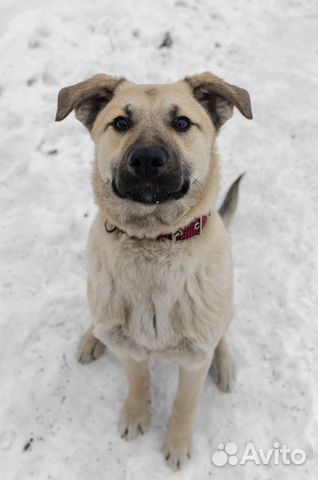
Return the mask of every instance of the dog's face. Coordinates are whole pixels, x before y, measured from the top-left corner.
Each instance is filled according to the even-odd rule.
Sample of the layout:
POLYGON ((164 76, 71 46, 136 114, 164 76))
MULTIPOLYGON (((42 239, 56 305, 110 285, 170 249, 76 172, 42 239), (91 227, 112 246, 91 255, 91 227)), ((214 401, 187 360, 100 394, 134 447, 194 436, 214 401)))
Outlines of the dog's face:
POLYGON ((202 179, 207 168, 211 145, 208 139, 214 135, 212 123, 207 120, 205 111, 197 107, 197 103, 190 93, 187 84, 156 86, 141 86, 125 82, 118 86, 118 91, 98 119, 92 133, 96 142, 98 163, 104 179, 111 179, 113 191, 119 198, 126 199, 148 205, 158 204, 179 199, 188 193, 192 181, 199 174, 202 179))
POLYGON ((64 89, 59 93, 57 120, 63 120, 74 108, 77 117, 89 130, 96 146, 95 191, 98 201, 113 215, 122 215, 123 210, 129 210, 131 217, 154 215, 162 218, 172 211, 182 214, 197 204, 211 187, 210 183, 217 165, 214 165, 212 152, 215 138, 220 127, 232 114, 234 105, 248 118, 252 117, 248 93, 244 90, 228 84, 211 74, 206 73, 188 78, 177 83, 164 85, 139 85, 104 75, 98 75, 87 81, 64 89))

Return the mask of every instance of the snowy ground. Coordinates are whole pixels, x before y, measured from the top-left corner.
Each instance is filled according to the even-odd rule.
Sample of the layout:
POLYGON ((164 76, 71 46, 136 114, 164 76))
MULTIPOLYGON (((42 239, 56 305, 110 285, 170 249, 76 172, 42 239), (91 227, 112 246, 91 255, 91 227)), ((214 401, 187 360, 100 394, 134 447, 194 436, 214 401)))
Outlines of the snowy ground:
POLYGON ((315 433, 313 351, 317 343, 314 288, 315 233, 314 210, 316 119, 313 79, 317 72, 314 48, 317 9, 313 0, 186 1, 77 1, 2 0, 0 6, 0 121, 1 219, 0 418, 0 480, 54 479, 59 480, 156 480, 175 479, 314 480, 315 433), (236 318, 228 334, 238 368, 238 378, 233 394, 223 395, 207 380, 196 425, 194 460, 181 473, 173 474, 166 466, 160 451, 176 385, 176 368, 155 365, 153 369, 153 426, 147 435, 127 444, 117 434, 117 416, 128 386, 118 360, 109 351, 96 363, 81 367, 75 360, 79 338, 90 322, 85 296, 85 246, 88 230, 95 212, 90 185, 93 147, 86 130, 71 116, 61 124, 53 123, 58 89, 101 71, 123 75, 137 81, 168 81, 207 69, 250 90, 255 120, 249 123, 238 114, 225 126, 219 140, 222 168, 222 191, 242 170, 248 173, 242 185, 240 206, 232 230, 236 283, 236 318), (253 441, 256 448, 270 449, 275 441, 307 452, 307 462, 300 466, 257 466, 252 464, 218 468, 211 463, 211 456, 221 442, 235 441, 241 452, 247 441, 253 441), (171 48, 158 48, 168 30, 173 40, 171 48))

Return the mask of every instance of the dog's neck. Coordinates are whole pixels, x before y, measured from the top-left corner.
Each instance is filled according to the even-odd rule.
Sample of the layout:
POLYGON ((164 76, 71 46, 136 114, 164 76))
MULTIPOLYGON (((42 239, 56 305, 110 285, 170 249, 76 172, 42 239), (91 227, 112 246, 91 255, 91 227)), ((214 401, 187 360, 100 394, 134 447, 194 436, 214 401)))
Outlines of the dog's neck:
MULTIPOLYGON (((206 226, 210 214, 208 215, 204 215, 194 220, 183 228, 179 228, 177 231, 170 233, 166 234, 162 234, 155 238, 154 241, 159 241, 168 240, 173 242, 177 242, 187 240, 193 237, 201 235, 205 226, 206 226)), ((111 234, 116 231, 122 234, 128 234, 126 232, 109 223, 107 219, 104 222, 104 228, 106 233, 111 234)), ((130 237, 136 239, 144 239, 144 237, 130 237)))
POLYGON ((192 185, 192 193, 176 201, 168 202, 158 205, 144 205, 134 202, 128 200, 118 199, 112 191, 111 182, 106 182, 102 179, 95 161, 93 180, 93 186, 96 202, 99 208, 101 216, 111 225, 119 230, 124 232, 131 237, 155 239, 162 235, 172 234, 192 223, 196 219, 208 215, 213 208, 218 193, 219 183, 219 172, 217 158, 213 148, 210 170, 203 184, 196 184, 192 185))

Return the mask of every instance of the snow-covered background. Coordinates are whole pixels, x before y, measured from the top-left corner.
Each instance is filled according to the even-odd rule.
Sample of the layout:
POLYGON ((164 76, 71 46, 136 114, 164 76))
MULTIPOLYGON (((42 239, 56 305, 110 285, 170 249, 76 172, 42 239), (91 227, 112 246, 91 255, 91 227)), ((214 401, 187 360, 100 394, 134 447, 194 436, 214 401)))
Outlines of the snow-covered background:
POLYGON ((317 150, 316 146, 317 122, 314 79, 317 72, 315 50, 318 12, 314 0, 284 0, 216 1, 166 0, 148 1, 0 0, 0 170, 1 199, 0 438, 0 480, 125 480, 203 480, 211 478, 222 480, 313 480, 317 417, 314 407, 314 349, 317 345, 316 302, 314 294, 315 249, 315 195, 317 150), (207 69, 250 91, 255 119, 249 123, 237 113, 220 134, 219 147, 222 170, 222 193, 239 172, 248 172, 242 184, 240 204, 232 229, 236 285, 236 318, 229 331, 229 339, 239 371, 234 393, 223 395, 208 378, 203 394, 195 430, 195 458, 181 473, 171 473, 160 452, 176 386, 176 367, 153 366, 153 411, 151 431, 129 444, 117 434, 117 417, 128 388, 124 373, 116 358, 108 352, 94 364, 83 366, 75 361, 79 339, 90 322, 85 295, 85 242, 95 210, 90 184, 93 150, 89 136, 72 115, 60 124, 53 123, 58 89, 100 72, 119 74, 140 82, 168 82, 207 69), (249 440, 258 448, 269 449, 274 442, 305 450, 308 459, 303 466, 243 466, 216 468, 210 458, 220 443, 234 441, 241 451, 249 440), (170 47, 159 48, 168 31, 172 40, 170 47))

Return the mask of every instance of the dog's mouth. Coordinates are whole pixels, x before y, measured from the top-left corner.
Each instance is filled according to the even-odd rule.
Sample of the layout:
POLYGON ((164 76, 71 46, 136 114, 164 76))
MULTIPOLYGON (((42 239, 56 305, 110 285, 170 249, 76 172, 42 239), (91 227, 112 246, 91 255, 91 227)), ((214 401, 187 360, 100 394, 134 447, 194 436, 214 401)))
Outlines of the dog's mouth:
POLYGON ((178 169, 172 173, 158 176, 150 176, 139 177, 124 169, 114 169, 112 177, 112 187, 113 191, 117 197, 148 205, 161 204, 173 200, 177 200, 182 197, 188 192, 190 185, 189 174, 178 169))
POLYGON ((161 204, 166 202, 180 199, 188 192, 190 185, 189 175, 182 175, 181 172, 177 172, 172 175, 164 175, 159 177, 139 178, 126 171, 114 171, 112 179, 112 188, 115 195, 122 199, 126 199, 143 204, 150 205, 161 204))

